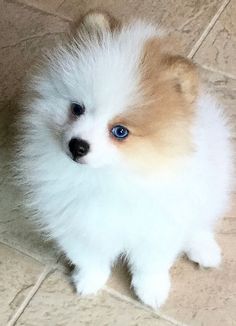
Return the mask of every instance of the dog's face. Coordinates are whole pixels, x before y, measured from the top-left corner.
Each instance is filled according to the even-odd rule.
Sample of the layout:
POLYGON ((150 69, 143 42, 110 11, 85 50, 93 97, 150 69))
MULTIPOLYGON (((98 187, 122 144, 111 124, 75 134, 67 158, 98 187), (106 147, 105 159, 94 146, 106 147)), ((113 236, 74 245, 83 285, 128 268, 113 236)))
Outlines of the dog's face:
POLYGON ((124 26, 105 13, 97 12, 90 12, 77 24, 72 38, 67 45, 62 47, 51 59, 51 66, 47 72, 48 80, 40 83, 41 92, 47 94, 47 110, 52 128, 56 128, 61 140, 63 149, 70 158, 79 164, 86 164, 92 167, 100 167, 108 165, 128 165, 135 168, 148 169, 157 169, 163 166, 167 166, 192 151, 191 127, 194 113, 193 107, 197 94, 198 87, 196 70, 193 64, 186 59, 179 56, 169 54, 165 37, 159 36, 154 27, 140 22, 124 26))

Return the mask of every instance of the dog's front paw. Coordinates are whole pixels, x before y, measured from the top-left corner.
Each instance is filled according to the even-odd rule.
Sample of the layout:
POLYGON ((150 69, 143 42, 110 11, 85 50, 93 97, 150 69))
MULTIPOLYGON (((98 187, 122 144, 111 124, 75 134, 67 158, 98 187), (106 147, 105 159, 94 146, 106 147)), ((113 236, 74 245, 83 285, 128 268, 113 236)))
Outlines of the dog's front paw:
POLYGON ((220 248, 214 239, 212 235, 213 234, 202 233, 204 234, 199 234, 199 236, 194 238, 193 239, 189 246, 188 250, 186 251, 189 258, 191 260, 197 263, 201 266, 207 268, 217 267, 220 265, 221 259, 221 252, 220 248))
POLYGON ((154 309, 157 309, 165 302, 168 297, 169 292, 170 288, 170 281, 169 274, 167 273, 162 273, 164 274, 148 275, 135 275, 132 280, 132 285, 134 288, 135 292, 142 302, 150 306, 154 309))
POLYGON ((95 270, 91 271, 75 270, 75 271, 72 276, 72 281, 76 289, 77 293, 83 295, 87 295, 94 294, 104 286, 109 276, 109 270, 95 270))

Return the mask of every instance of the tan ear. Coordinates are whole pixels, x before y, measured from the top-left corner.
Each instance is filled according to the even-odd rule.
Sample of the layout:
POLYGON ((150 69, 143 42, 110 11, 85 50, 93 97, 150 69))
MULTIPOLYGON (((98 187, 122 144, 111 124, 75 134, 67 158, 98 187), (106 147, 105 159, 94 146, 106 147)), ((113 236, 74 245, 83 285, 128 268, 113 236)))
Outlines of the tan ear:
POLYGON ((105 11, 96 9, 97 10, 91 10, 88 12, 74 24, 74 29, 76 30, 80 29, 85 30, 90 34, 99 34, 105 31, 112 31, 115 29, 119 28, 120 24, 120 22, 115 18, 105 11))
POLYGON ((194 102, 197 96, 199 87, 199 80, 198 73, 196 65, 186 58, 179 55, 166 55, 162 61, 164 70, 164 75, 166 79, 173 80, 176 91, 177 91, 183 94, 187 101, 191 103, 194 102))

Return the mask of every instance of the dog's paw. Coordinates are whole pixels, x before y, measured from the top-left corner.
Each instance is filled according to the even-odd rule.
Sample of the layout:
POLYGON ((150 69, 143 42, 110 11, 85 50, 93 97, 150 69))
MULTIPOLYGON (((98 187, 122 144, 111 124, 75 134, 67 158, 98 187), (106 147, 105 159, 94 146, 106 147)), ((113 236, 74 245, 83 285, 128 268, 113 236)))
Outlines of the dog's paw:
POLYGON ((73 273, 72 277, 72 281, 76 289, 77 293, 81 295, 85 295, 96 294, 105 284, 109 276, 109 271, 96 270, 86 272, 77 270, 73 273))
POLYGON ((132 285, 134 289, 135 292, 142 302, 147 305, 153 308, 154 309, 158 309, 162 305, 163 305, 168 297, 168 296, 170 289, 170 281, 169 274, 167 273, 162 273, 164 274, 151 275, 153 276, 147 275, 135 275, 132 280, 132 285))
POLYGON ((189 259, 197 263, 201 266, 207 268, 219 267, 221 260, 221 252, 220 248, 216 242, 211 234, 209 236, 203 235, 205 236, 200 236, 192 240, 190 247, 187 252, 189 259))

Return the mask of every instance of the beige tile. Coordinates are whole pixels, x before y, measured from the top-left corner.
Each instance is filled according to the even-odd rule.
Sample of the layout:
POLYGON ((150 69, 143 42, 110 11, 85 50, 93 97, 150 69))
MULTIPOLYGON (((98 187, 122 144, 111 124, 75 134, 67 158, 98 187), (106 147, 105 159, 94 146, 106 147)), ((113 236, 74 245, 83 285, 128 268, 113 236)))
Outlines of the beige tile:
POLYGON ((14 314, 29 292, 34 285, 43 269, 43 266, 36 261, 28 257, 21 254, 17 251, 6 246, 0 243, 0 325, 6 325, 6 324, 10 317, 14 314))
POLYGON ((117 1, 111 0, 92 0, 88 1, 84 0, 79 1, 75 0, 65 0, 58 10, 59 13, 66 15, 69 17, 75 17, 84 13, 89 9, 99 7, 107 10, 114 14, 119 18, 125 19, 135 16, 143 17, 150 21, 161 24, 169 29, 174 30, 174 33, 182 39, 185 50, 188 52, 200 36, 209 20, 215 13, 221 4, 221 0, 192 0, 188 1, 176 0, 167 1, 163 0, 157 1, 149 0, 145 1, 139 0, 121 0, 117 1))
POLYGON ((10 115, 12 109, 19 110, 17 106, 18 98, 16 103, 15 99, 16 95, 22 94, 26 82, 34 64, 39 61, 45 51, 46 50, 51 48, 55 42, 55 41, 59 39, 60 34, 51 34, 43 37, 39 37, 21 42, 15 46, 0 49, 0 91, 1 95, 0 100, 0 111, 7 111, 7 115, 10 115))
POLYGON ((64 31, 67 28, 68 24, 60 19, 49 14, 41 12, 32 8, 26 7, 11 1, 6 1, 0 0, 0 7, 1 16, 0 25, 0 95, 0 111, 5 110, 10 111, 12 107, 17 105, 14 102, 15 96, 19 90, 21 91, 24 87, 23 83, 31 67, 34 63, 37 57, 40 57, 44 51, 52 46, 59 37, 60 33, 64 31))
POLYGON ((209 34, 196 54, 194 58, 199 63, 230 74, 236 76, 236 55, 235 57, 236 49, 236 19, 235 21, 236 14, 236 1, 231 1, 225 10, 222 14, 212 30, 209 34))
POLYGON ((232 217, 225 217, 223 221, 219 227, 219 231, 218 232, 219 234, 232 235, 236 236, 236 216, 232 217))
POLYGON ((55 271, 44 283, 30 303, 17 323, 17 326, 27 326, 50 325, 65 326, 76 325, 103 326, 107 325, 118 326, 126 325, 133 326, 160 326, 171 326, 170 323, 162 319, 153 313, 140 308, 116 298, 105 292, 100 292, 99 295, 82 298, 78 296, 73 292, 71 287, 68 282, 61 273, 55 271))
MULTIPOLYGON (((11 45, 18 44, 22 40, 28 39, 34 37, 47 35, 64 31, 66 26, 64 21, 50 14, 44 13, 39 11, 14 2, 1 0, 0 3, 1 20, 0 21, 0 48, 5 47, 11 45)), ((8 53, 10 50, 8 48, 8 53)))
POLYGON ((29 6, 33 6, 33 7, 48 11, 55 12, 56 9, 62 4, 64 0, 49 0, 51 1, 45 0, 20 0, 17 2, 23 3, 29 6))
POLYGON ((219 269, 206 270, 200 269, 187 261, 181 261, 174 267, 172 272, 173 286, 171 294, 168 301, 162 309, 162 312, 191 325, 234 325, 236 318, 236 309, 235 311, 236 301, 236 241, 235 234, 229 234, 225 233, 218 235, 218 240, 223 252, 223 263, 219 269))
MULTIPOLYGON (((0 241, 13 247, 21 251, 43 263, 54 263, 59 258, 59 254, 53 242, 46 242, 43 236, 39 234, 33 224, 31 224, 29 216, 25 215, 26 214, 22 215, 21 209, 15 208, 13 207, 10 212, 9 208, 5 208, 5 211, 7 211, 8 215, 2 215, 3 210, 1 206, 0 213, 0 241)), ((12 195, 8 192, 9 197, 12 195)))

